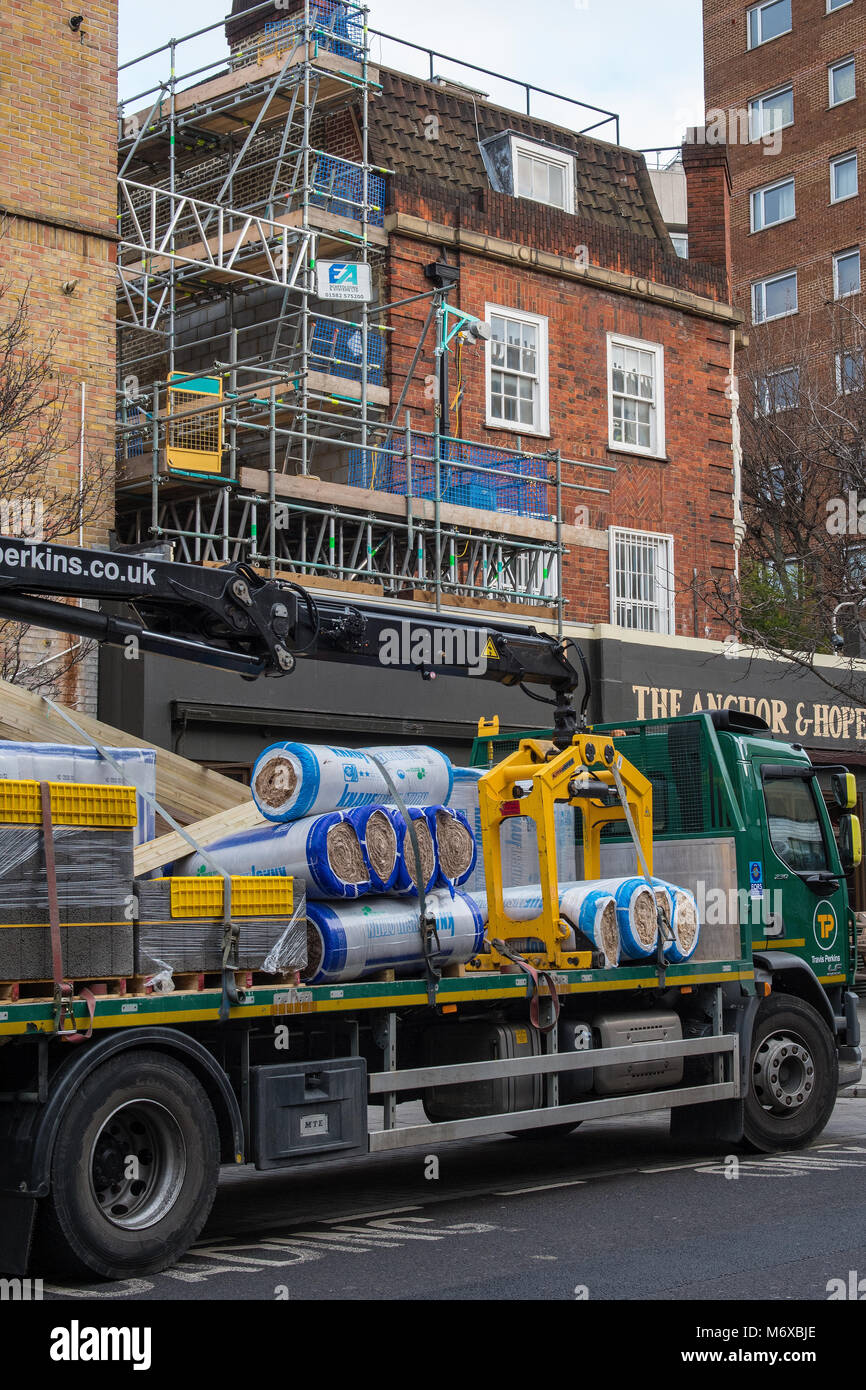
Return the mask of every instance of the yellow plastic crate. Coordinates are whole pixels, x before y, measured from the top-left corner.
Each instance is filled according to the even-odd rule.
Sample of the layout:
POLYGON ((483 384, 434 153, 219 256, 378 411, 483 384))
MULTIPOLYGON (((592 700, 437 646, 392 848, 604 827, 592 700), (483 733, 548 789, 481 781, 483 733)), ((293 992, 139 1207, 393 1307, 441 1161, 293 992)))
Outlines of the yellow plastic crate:
MULTIPOLYGON (((231 904, 233 917, 265 917, 290 915, 293 910, 293 878, 282 876, 233 876, 231 878, 231 904)), ((221 917, 223 911, 224 879, 217 875, 171 877, 171 918, 193 919, 221 917)))
MULTIPOLYGON (((57 782, 50 782, 52 820, 54 824, 117 829, 127 829, 137 826, 136 792, 134 787, 57 782)), ((0 779, 0 824, 42 824, 40 783, 34 780, 0 779)))

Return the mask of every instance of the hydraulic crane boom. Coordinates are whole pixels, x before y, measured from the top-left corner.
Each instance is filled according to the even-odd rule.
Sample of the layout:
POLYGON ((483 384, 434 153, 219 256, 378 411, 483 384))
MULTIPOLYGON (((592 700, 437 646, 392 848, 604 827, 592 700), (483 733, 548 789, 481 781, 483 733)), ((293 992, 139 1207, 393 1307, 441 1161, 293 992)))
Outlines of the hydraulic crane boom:
POLYGON ((0 537, 0 617, 121 646, 134 643, 142 650, 232 670, 248 678, 291 674, 299 657, 416 671, 425 679, 434 679, 438 673, 469 676, 522 687, 529 696, 554 706, 555 739, 562 747, 571 741, 578 724, 573 698, 583 678, 582 724, 589 697, 589 673, 582 653, 576 648, 581 671, 568 659, 566 643, 527 624, 493 624, 417 606, 404 608, 360 599, 349 601, 316 595, 290 581, 264 578, 242 562, 214 569, 119 552, 86 549, 0 537), (128 605, 129 618, 76 605, 75 599, 128 605), (553 693, 551 700, 527 688, 547 685, 553 693))

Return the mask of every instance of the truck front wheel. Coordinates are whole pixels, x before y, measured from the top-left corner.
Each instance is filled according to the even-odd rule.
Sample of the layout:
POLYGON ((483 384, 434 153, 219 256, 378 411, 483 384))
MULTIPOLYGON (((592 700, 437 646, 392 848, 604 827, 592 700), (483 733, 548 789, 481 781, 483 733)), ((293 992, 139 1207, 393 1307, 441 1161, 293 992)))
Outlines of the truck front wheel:
POLYGON ((744 1137, 749 1147, 762 1153, 806 1146, 823 1131, 835 1106, 838 1076, 838 1060, 833 1037, 824 1020, 812 1006, 796 997, 778 993, 765 1000, 758 1013, 752 1043, 749 1088, 745 1101, 744 1137))
POLYGON ((76 1277, 122 1278, 156 1272, 175 1262, 199 1235, 213 1203, 219 1171, 219 1137, 214 1113, 203 1087, 186 1067, 160 1052, 124 1053, 93 1070, 75 1094, 63 1114, 52 1157, 51 1191, 40 1213, 35 1262, 51 1270, 76 1277))

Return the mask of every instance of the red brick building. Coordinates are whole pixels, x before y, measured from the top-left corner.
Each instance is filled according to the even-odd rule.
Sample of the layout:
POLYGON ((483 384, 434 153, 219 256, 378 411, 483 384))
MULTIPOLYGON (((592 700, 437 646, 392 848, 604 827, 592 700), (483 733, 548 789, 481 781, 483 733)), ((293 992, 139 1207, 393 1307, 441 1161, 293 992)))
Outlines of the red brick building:
POLYGON ((705 95, 708 119, 722 117, 732 178, 731 243, 734 300, 754 326, 766 324, 770 353, 778 353, 778 370, 785 371, 797 335, 815 336, 827 358, 827 370, 851 372, 853 363, 834 363, 827 332, 828 304, 841 322, 859 313, 862 256, 866 232, 862 191, 866 153, 866 11, 861 0, 764 0, 760 3, 704 0, 705 95))

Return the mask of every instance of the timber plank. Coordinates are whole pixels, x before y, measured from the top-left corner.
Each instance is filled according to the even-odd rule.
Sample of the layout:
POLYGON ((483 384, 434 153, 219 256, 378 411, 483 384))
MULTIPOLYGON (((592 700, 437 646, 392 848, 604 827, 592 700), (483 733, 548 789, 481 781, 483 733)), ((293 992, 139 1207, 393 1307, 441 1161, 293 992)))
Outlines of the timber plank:
MULTIPOLYGON (((136 748, 156 748, 156 797, 178 820, 197 820, 251 802, 251 794, 248 787, 85 714, 69 709, 70 715, 83 731, 105 746, 136 748)), ((73 728, 57 715, 41 696, 5 680, 0 680, 0 738, 22 741, 76 744, 81 740, 73 728)))

